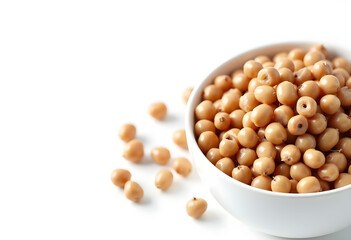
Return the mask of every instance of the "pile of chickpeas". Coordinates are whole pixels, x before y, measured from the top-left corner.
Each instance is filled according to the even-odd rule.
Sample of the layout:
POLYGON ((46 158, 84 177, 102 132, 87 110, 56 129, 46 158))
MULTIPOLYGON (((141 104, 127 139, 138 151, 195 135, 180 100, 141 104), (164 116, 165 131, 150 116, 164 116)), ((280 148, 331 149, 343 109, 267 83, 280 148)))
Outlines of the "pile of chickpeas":
MULTIPOLYGON (((120 139, 126 143, 123 153, 123 157, 127 160, 133 163, 140 163, 144 157, 144 145, 140 140, 136 139, 136 127, 132 124, 128 123, 121 126, 118 133, 120 139)), ((131 180, 132 174, 127 169, 115 169, 111 175, 111 180, 114 185, 120 188, 124 189, 124 193, 126 198, 136 203, 140 202, 144 196, 144 192, 141 186, 136 182, 131 180)), ((155 187, 165 192, 173 184, 173 174, 171 170, 166 168, 161 168, 155 175, 154 183, 155 187)), ((207 202, 203 199, 194 197, 186 203, 186 210, 189 216, 194 218, 198 218, 207 210, 207 202)), ((151 150, 150 155, 154 163, 164 166, 171 160, 171 152, 165 147, 155 147, 151 150)), ((172 169, 178 174, 184 177, 188 176, 192 170, 192 165, 188 159, 183 157, 178 157, 172 163, 172 169)), ((150 105, 148 111, 150 116, 159 121, 165 120, 167 115, 167 106, 162 102, 157 102, 150 105)), ((183 149, 188 149, 184 128, 174 132, 172 138, 174 144, 183 149)), ((187 88, 183 94, 183 100, 186 103, 193 88, 187 88)))
POLYGON ((213 83, 203 89, 202 100, 195 109, 196 122, 194 128, 198 145, 209 161, 224 173, 241 182, 257 188, 275 192, 292 193, 311 193, 335 189, 351 184, 351 121, 350 117, 351 97, 351 63, 343 57, 330 57, 327 49, 322 45, 317 45, 308 50, 297 48, 271 56, 258 56, 254 59, 246 62, 241 69, 237 69, 229 75, 222 75, 215 77, 213 83))

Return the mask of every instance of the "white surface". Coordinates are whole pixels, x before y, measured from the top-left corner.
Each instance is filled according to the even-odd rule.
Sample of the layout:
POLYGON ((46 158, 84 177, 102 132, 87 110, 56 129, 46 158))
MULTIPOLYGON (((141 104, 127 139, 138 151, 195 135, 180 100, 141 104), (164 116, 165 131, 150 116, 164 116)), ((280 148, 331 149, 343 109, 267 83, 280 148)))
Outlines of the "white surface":
MULTIPOLYGON (((146 143, 146 154, 153 146, 164 145, 171 149, 172 157, 187 155, 172 144, 171 135, 174 130, 183 127, 183 116, 185 108, 181 101, 181 93, 184 88, 196 84, 222 62, 245 50, 272 42, 306 40, 348 44, 347 25, 349 21, 350 2, 339 1, 333 5, 330 1, 295 1, 286 5, 281 1, 210 1, 178 1, 171 3, 164 1, 0 1, 0 239, 121 239, 121 235, 129 239, 151 238, 156 239, 202 238, 207 239, 231 237, 237 239, 280 239, 251 231, 227 214, 214 200, 194 172, 185 180, 176 175, 174 184, 169 192, 163 193, 153 187, 153 176, 160 167, 150 162, 148 158, 140 165, 129 164, 121 157, 123 144, 116 136, 119 126, 126 122, 134 122, 138 128, 138 137, 146 143), (145 191, 145 200, 140 204, 133 204, 125 199, 122 191, 113 187, 109 179, 110 171, 120 167, 128 168, 133 173, 133 179, 141 184, 145 191), (204 197, 208 202, 208 210, 201 220, 196 221, 186 216, 185 202, 193 196, 204 197), (147 105, 156 100, 165 101, 169 107, 170 117, 164 123, 158 123, 147 117, 147 105)), ((349 239, 351 228, 319 239, 349 239)))

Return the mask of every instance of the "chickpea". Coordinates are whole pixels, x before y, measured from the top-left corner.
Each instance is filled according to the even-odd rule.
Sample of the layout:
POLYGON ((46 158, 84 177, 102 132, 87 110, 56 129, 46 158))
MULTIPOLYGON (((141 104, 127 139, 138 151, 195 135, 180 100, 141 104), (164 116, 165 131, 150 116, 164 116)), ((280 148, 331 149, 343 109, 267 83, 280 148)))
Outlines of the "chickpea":
POLYGON ((215 165, 217 168, 229 176, 231 176, 233 170, 235 166, 235 165, 232 159, 227 157, 223 157, 225 158, 220 159, 215 165))
POLYGON ((304 178, 299 181, 296 188, 297 188, 298 193, 312 193, 321 191, 321 186, 319 181, 316 177, 312 176, 309 176, 304 178))
POLYGON ((303 96, 298 99, 296 106, 296 110, 299 114, 308 118, 314 116, 317 110, 317 105, 316 101, 312 98, 307 96, 303 96))
POLYGON ((329 54, 328 50, 323 46, 325 45, 319 44, 314 46, 309 50, 314 51, 318 51, 322 53, 325 57, 326 58, 330 57, 329 56, 329 54))
POLYGON ((281 123, 273 122, 268 125, 265 130, 265 138, 270 142, 276 145, 282 144, 287 138, 287 132, 286 130, 281 123))
POLYGON ((320 89, 326 94, 334 94, 338 92, 340 88, 340 83, 338 79, 335 76, 331 75, 325 75, 320 79, 319 84, 320 89))
POLYGON ((195 134, 197 137, 202 133, 206 131, 209 131, 216 132, 216 129, 214 123, 212 121, 204 119, 197 121, 195 125, 195 134))
POLYGON ((203 99, 212 101, 213 102, 214 102, 222 97, 223 93, 222 89, 217 86, 213 84, 205 87, 203 94, 203 99))
POLYGON ((242 69, 239 69, 235 70, 230 74, 232 78, 233 79, 236 75, 241 74, 243 74, 243 70, 242 69))
POLYGON ((170 153, 168 149, 164 147, 156 147, 151 150, 151 159, 156 163, 162 165, 164 165, 168 163, 170 158, 170 153))
POLYGON ((268 141, 264 142, 262 142, 257 145, 256 149, 256 153, 259 158, 265 157, 269 157, 273 159, 275 159, 276 155, 277 155, 277 151, 272 143, 268 141))
POLYGON ((131 173, 127 170, 123 169, 115 169, 111 174, 111 179, 112 183, 118 187, 123 188, 124 188, 125 183, 130 180, 131 176, 131 173))
POLYGON ((214 80, 214 85, 218 87, 224 92, 231 88, 232 86, 232 78, 230 76, 226 75, 221 75, 217 76, 214 80))
POLYGON ((126 197, 130 200, 137 203, 141 201, 143 197, 144 193, 144 192, 140 185, 137 183, 133 181, 130 180, 126 182, 124 186, 124 192, 126 197))
POLYGON ((213 105, 216 110, 216 112, 220 112, 223 111, 224 106, 223 108, 223 106, 222 99, 220 99, 216 100, 214 103, 213 101, 213 105))
POLYGON ((251 166, 253 163, 257 158, 256 152, 252 149, 248 148, 241 148, 237 153, 235 156, 236 160, 240 165, 251 166))
POLYGON ((297 91, 297 87, 293 84, 291 82, 285 81, 281 83, 277 86, 277 88, 276 93, 278 101, 282 104, 287 105, 294 105, 296 102, 298 98, 297 91))
POLYGON ((173 174, 167 169, 160 169, 162 170, 158 171, 155 177, 155 185, 157 188, 163 190, 161 191, 166 191, 171 185, 173 181, 173 174))
POLYGON ((201 133, 198 139, 198 145, 202 152, 206 154, 210 148, 217 148, 219 145, 219 140, 217 136, 214 132, 210 131, 204 131, 206 132, 201 133))
POLYGON ((262 64, 263 68, 274 67, 275 64, 273 62, 269 61, 270 62, 266 62, 262 64))
POLYGON ((250 117, 252 122, 258 127, 263 127, 267 125, 271 121, 273 114, 273 110, 271 106, 267 104, 261 104, 259 105, 253 109, 250 117))
POLYGON ((161 102, 158 102, 151 104, 148 109, 150 115, 157 120, 164 120, 167 114, 167 108, 165 104, 161 102))
POLYGON ((278 71, 280 75, 280 80, 279 82, 287 81, 292 82, 294 82, 294 75, 292 71, 288 68, 282 68, 278 69, 278 71))
POLYGON ((271 181, 272 181, 271 177, 263 175, 259 175, 252 180, 251 185, 253 187, 265 190, 271 191, 271 181))
POLYGON ((248 92, 249 92, 253 93, 256 88, 257 87, 261 85, 260 81, 256 78, 254 78, 250 80, 248 84, 248 92))
POLYGON ((277 69, 273 67, 266 67, 268 68, 264 68, 259 71, 258 74, 257 78, 260 84, 264 85, 273 86, 277 85, 280 81, 280 75, 277 69))
POLYGON ((288 54, 288 58, 292 60, 303 60, 304 57, 306 53, 303 49, 297 48, 295 48, 291 50, 290 51, 288 54))
POLYGON ((239 102, 242 95, 242 93, 237 89, 230 89, 233 91, 227 91, 227 92, 223 94, 223 96, 221 100, 223 109, 224 112, 229 113, 230 113, 236 109, 240 108, 239 107, 239 102))
POLYGON ((216 110, 212 102, 208 100, 203 100, 195 109, 195 115, 198 120, 206 119, 207 120, 213 120, 216 113, 216 110))
POLYGON ((209 161, 213 164, 217 164, 215 163, 222 158, 224 157, 220 154, 219 148, 212 148, 207 152, 206 156, 209 161))
POLYGON ((302 154, 307 150, 309 149, 313 149, 315 148, 317 144, 316 145, 316 140, 314 136, 310 134, 305 133, 305 134, 298 136, 295 141, 295 146, 299 149, 302 154))
POLYGON ((255 89, 254 94, 255 97, 259 102, 267 104, 271 104, 275 102, 276 100, 276 94, 274 88, 268 85, 261 85, 263 86, 259 86, 255 89))
POLYGON ((251 183, 252 175, 251 171, 249 167, 244 165, 239 165, 239 166, 233 169, 232 173, 232 177, 237 180, 241 182, 249 185, 251 183))
POLYGON ((319 97, 320 93, 320 89, 316 81, 310 80, 303 82, 299 87, 298 89, 298 93, 299 97, 306 96, 310 97, 316 100, 319 97))
POLYGON ((241 145, 241 146, 249 148, 251 148, 255 147, 258 141, 258 137, 256 133, 253 129, 245 127, 241 129, 238 134, 238 140, 241 145))
POLYGON ((321 60, 321 61, 315 63, 312 68, 311 71, 313 75, 316 80, 320 80, 323 76, 332 74, 333 70, 331 65, 325 60, 321 60))
POLYGON ((325 57, 322 52, 316 51, 311 51, 307 52, 303 59, 305 66, 309 66, 313 65, 317 62, 323 60, 325 60, 325 57))
POLYGON ((254 60, 257 62, 258 62, 262 64, 266 62, 270 62, 271 61, 269 57, 264 55, 259 55, 261 56, 257 56, 254 60))
POLYGON ((309 149, 307 150, 306 150, 303 156, 303 160, 305 164, 311 168, 316 169, 320 168, 325 162, 325 158, 324 154, 320 151, 313 149, 309 149))
POLYGON ((326 157, 326 163, 331 163, 335 164, 338 168, 340 173, 344 172, 347 166, 347 160, 344 154, 340 152, 330 152, 326 157))
POLYGON ((242 122, 244 121, 242 121, 245 114, 246 113, 242 110, 240 109, 236 109, 238 110, 235 110, 231 113, 229 115, 231 123, 231 126, 234 128, 239 128, 239 129, 243 128, 243 124, 242 122))
POLYGON ((235 128, 233 128, 225 132, 222 139, 235 140, 238 142, 239 142, 238 139, 238 134, 240 130, 241 129, 235 128))
POLYGON ((255 130, 257 129, 256 125, 251 121, 251 117, 252 111, 248 112, 244 115, 244 116, 242 120, 243 127, 247 127, 252 129, 255 130))
POLYGON ((265 136, 265 127, 261 127, 257 130, 257 135, 260 143, 261 142, 266 141, 265 136))
POLYGON ((318 181, 319 180, 321 187, 321 191, 326 191, 330 190, 330 187, 329 182, 328 182, 317 177, 318 181))
POLYGON ((337 97, 339 98, 341 105, 341 106, 346 107, 347 107, 351 106, 351 90, 350 88, 345 86, 345 87, 340 88, 339 92, 337 93, 337 97))
POLYGON ((239 104, 240 108, 246 112, 252 111, 255 107, 259 105, 259 103, 256 99, 254 93, 250 92, 248 92, 243 95, 243 96, 240 97, 239 104))
POLYGON ((305 67, 300 69, 294 73, 295 80, 294 83, 298 86, 305 82, 313 79, 313 75, 311 71, 308 67, 305 67))
POLYGON ((305 68, 305 66, 302 60, 293 60, 293 61, 295 68, 295 72, 299 71, 300 69, 305 68))
POLYGON ((226 130, 230 127, 231 121, 228 113, 224 112, 220 112, 215 115, 214 122, 215 127, 219 130, 226 130))
POLYGON ((125 124, 120 127, 118 134, 121 140, 127 142, 135 138, 136 134, 136 129, 134 125, 132 124, 125 124))
POLYGON ((207 208, 207 203, 204 199, 193 197, 192 199, 187 202, 186 207, 187 214, 191 217, 196 218, 196 219, 202 216, 206 210, 207 208))
POLYGON ((173 134, 173 142, 178 146, 184 149, 188 149, 188 147, 186 137, 185 130, 183 129, 179 130, 176 130, 173 134))
POLYGON ((291 70, 293 72, 295 71, 295 67, 293 61, 288 58, 284 58, 280 59, 280 60, 276 62, 275 66, 274 66, 276 69, 287 68, 291 70))
POLYGON ((262 69, 262 65, 260 63, 253 60, 249 60, 244 64, 243 69, 244 73, 250 78, 258 77, 257 76, 258 72, 262 69))
POLYGON ((189 175, 191 173, 192 169, 192 165, 190 161, 186 158, 182 157, 175 159, 172 164, 172 168, 179 174, 185 177, 189 175))
POLYGON ((235 139, 231 140, 227 139, 222 139, 219 145, 219 149, 220 155, 221 155, 225 157, 231 157, 235 155, 239 149, 239 146, 236 140, 235 139))
POLYGON ((255 172, 261 175, 269 175, 273 173, 275 169, 275 163, 273 159, 269 157, 261 157, 263 158, 259 158, 254 161, 253 166, 255 172))
POLYGON ((240 73, 233 77, 232 83, 235 89, 236 88, 240 90, 240 91, 244 92, 248 90, 249 82, 250 84, 250 80, 244 73, 240 73))
POLYGON ((274 109, 273 116, 273 121, 276 122, 280 123, 284 126, 286 126, 287 125, 290 118, 294 116, 294 113, 290 106, 282 105, 274 109))
POLYGON ((190 88, 186 88, 183 92, 182 96, 184 103, 187 103, 191 94, 193 90, 193 89, 191 86, 190 88))
POLYGON ((288 53, 286 52, 280 52, 276 54, 275 54, 273 58, 273 60, 275 63, 280 61, 282 59, 288 58, 288 53))
POLYGON ((295 179, 295 180, 299 181, 304 178, 312 175, 311 169, 308 166, 301 162, 294 163, 296 164, 291 165, 290 170, 290 174, 291 178, 295 179))
POLYGON ((318 148, 322 151, 326 152, 330 150, 338 143, 339 139, 339 132, 337 129, 333 128, 326 128, 318 137, 317 144, 318 148))
POLYGON ((339 150, 340 150, 340 152, 344 154, 347 159, 350 159, 351 157, 351 138, 347 137, 344 137, 340 139, 336 146, 336 149, 339 150))
POLYGON ((287 145, 282 149, 280 154, 281 160, 282 161, 289 165, 292 165, 296 163, 300 160, 301 156, 300 150, 294 145, 292 144, 288 144, 290 145, 287 145))
POLYGON ((324 96, 320 99, 320 106, 323 112, 330 115, 335 114, 339 109, 341 105, 341 103, 338 97, 334 95, 329 94, 324 96))
POLYGON ((274 176, 272 181, 271 182, 271 188, 273 192, 276 192, 289 193, 291 189, 291 183, 287 177, 282 175, 276 175, 278 176, 274 176))
POLYGON ((280 175, 282 175, 288 178, 291 178, 290 174, 290 170, 291 166, 283 162, 284 163, 281 163, 277 166, 276 167, 273 175, 275 176, 280 175))
POLYGON ((137 163, 141 161, 144 156, 144 147, 142 142, 136 139, 133 139, 127 143, 124 149, 123 156, 126 159, 134 163, 137 163))
POLYGON ((347 79, 351 78, 350 77, 350 75, 345 69, 341 68, 335 68, 334 70, 333 68, 332 74, 338 78, 340 83, 340 87, 345 86, 347 79))
POLYGON ((287 127, 290 134, 291 133, 293 135, 301 135, 305 133, 307 131, 308 127, 308 123, 307 118, 301 115, 297 115, 289 119, 287 127))
POLYGON ((335 68, 342 68, 346 70, 350 75, 351 71, 351 63, 347 60, 346 59, 341 57, 336 57, 338 58, 334 58, 333 61, 332 61, 335 68))
POLYGON ((316 113, 314 116, 308 119, 308 130, 311 134, 315 134, 316 135, 321 133, 326 129, 327 125, 327 121, 326 117, 322 114, 320 113, 316 113))
POLYGON ((337 179, 335 180, 334 185, 335 189, 346 186, 351 184, 351 174, 347 173, 341 173, 337 179))
POLYGON ((330 182, 334 181, 338 178, 339 174, 339 170, 337 166, 335 164, 331 163, 326 163, 318 169, 318 176, 323 180, 330 182))

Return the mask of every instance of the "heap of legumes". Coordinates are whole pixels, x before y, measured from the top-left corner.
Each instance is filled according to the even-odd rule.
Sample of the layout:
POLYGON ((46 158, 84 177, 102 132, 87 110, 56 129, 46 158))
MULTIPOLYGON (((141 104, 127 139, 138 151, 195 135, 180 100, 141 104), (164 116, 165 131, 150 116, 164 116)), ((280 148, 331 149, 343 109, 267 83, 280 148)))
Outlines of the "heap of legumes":
MULTIPOLYGON (((121 126, 118 133, 120 139, 126 143, 123 154, 123 157, 133 163, 140 163, 144 157, 144 144, 139 140, 137 140, 136 127, 132 124, 128 123, 121 126)), ((115 169, 111 175, 111 180, 113 184, 120 188, 124 189, 124 193, 127 199, 137 203, 141 201, 144 195, 144 192, 141 186, 136 182, 131 180, 132 174, 127 169, 115 169)), ((154 183, 155 187, 166 192, 173 182, 173 174, 171 170, 165 167, 158 171, 155 175, 154 183)), ((203 199, 194 197, 186 203, 186 211, 188 215, 194 218, 198 218, 203 215, 207 208, 207 202, 203 199)), ((169 162, 171 158, 171 152, 165 147, 160 146, 152 148, 150 155, 153 162, 159 165, 166 166, 169 162)), ((184 177, 188 176, 192 170, 192 165, 188 159, 183 157, 174 159, 171 166, 176 173, 184 177)), ((167 114, 167 106, 162 102, 157 102, 150 105, 148 109, 149 115, 158 121, 165 121, 167 114)), ((179 129, 174 132, 172 137, 174 144, 183 149, 188 149, 185 134, 185 130, 179 129)), ((182 95, 184 101, 186 104, 193 88, 187 88, 182 95)))
POLYGON ((335 189, 351 184, 351 121, 350 117, 351 99, 351 62, 341 57, 330 58, 328 50, 322 45, 316 45, 307 51, 300 49, 293 49, 289 52, 278 53, 271 58, 267 56, 259 56, 246 62, 241 69, 234 69, 231 75, 222 75, 215 77, 213 83, 205 87, 202 95, 202 99, 195 109, 196 122, 194 128, 198 145, 209 161, 224 173, 241 182, 257 188, 276 192, 291 193, 310 193, 335 189))

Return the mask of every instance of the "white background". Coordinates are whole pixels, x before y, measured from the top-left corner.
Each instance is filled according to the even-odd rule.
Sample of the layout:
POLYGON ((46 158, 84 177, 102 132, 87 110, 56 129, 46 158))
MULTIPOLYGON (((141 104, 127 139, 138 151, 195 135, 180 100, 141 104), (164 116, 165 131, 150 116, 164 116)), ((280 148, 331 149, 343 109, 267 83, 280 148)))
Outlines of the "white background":
MULTIPOLYGON (((294 40, 349 45, 350 4, 345 1, 113 1, 77 1, 73 0, 47 1, 0 1, 0 239, 123 239, 221 239, 281 239, 255 232, 242 225, 219 206, 201 183, 195 171, 186 179, 175 174, 174 183, 168 192, 161 192, 153 186, 154 175, 161 167, 153 163, 149 157, 150 148, 157 146, 166 146, 171 150, 172 158, 190 155, 174 146, 171 139, 173 131, 184 127, 183 122, 185 107, 181 99, 182 91, 187 87, 196 85, 211 71, 224 61, 245 50, 267 44, 294 40), (124 144, 117 137, 118 128, 125 122, 132 122, 137 126, 138 136, 145 144, 146 156, 142 163, 137 165, 129 163, 121 157, 124 144), (115 188, 110 181, 110 172, 116 168, 126 168, 131 171, 133 180, 137 181, 144 188, 145 196, 141 204, 134 204, 125 198, 122 190, 115 188), (185 204, 192 196, 203 197, 208 201, 208 209, 201 219, 195 220, 186 215, 185 204), (166 121, 159 123, 150 118, 147 113, 147 106, 154 101, 164 101, 170 110, 166 121)), ((330 236, 326 236, 319 239, 349 239, 351 227, 330 236)))

